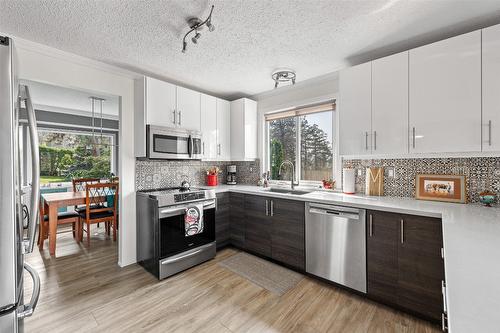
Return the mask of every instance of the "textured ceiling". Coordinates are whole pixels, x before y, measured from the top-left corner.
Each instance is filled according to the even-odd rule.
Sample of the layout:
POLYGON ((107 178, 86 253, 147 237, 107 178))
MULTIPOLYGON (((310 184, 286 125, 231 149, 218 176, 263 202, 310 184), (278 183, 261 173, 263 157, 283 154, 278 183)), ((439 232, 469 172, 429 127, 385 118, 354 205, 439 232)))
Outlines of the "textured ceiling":
POLYGON ((278 67, 289 67, 296 70, 299 81, 335 71, 348 65, 360 62, 487 25, 500 22, 500 1, 490 0, 310 0, 295 1, 277 0, 226 0, 216 1, 150 0, 146 1, 130 0, 0 0, 0 31, 67 51, 163 78, 229 98, 253 94, 272 89, 271 72, 278 67), (187 30, 186 18, 195 15, 206 18, 211 4, 215 5, 213 20, 217 30, 203 33, 198 45, 189 44, 187 54, 180 53, 182 37, 187 30))

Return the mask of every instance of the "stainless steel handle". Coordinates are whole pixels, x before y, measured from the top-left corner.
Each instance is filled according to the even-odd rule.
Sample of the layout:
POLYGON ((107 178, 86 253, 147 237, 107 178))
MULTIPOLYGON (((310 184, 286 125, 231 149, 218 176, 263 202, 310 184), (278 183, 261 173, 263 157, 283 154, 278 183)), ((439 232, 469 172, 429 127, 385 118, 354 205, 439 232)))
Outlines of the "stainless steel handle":
POLYGON ((205 142, 202 143, 203 155, 205 155, 205 142))
POLYGON ((447 319, 446 314, 442 313, 442 330, 443 332, 447 332, 448 329, 447 324, 447 319))
POLYGON ((178 111, 178 125, 181 125, 181 111, 178 111))
POLYGON ((274 202, 272 199, 270 202, 270 216, 274 216, 274 202))
POLYGON ((378 149, 377 148, 377 133, 378 132, 374 131, 374 150, 378 149))
POLYGON ((401 244, 405 243, 404 242, 404 221, 402 218, 400 221, 400 226, 401 240, 401 244))
MULTIPOLYGON (((184 207, 180 207, 174 208, 161 210, 159 213, 160 213, 160 218, 169 216, 173 216, 184 212, 187 206, 182 206, 184 207)), ((215 200, 213 200, 203 204, 203 209, 208 209, 215 208, 216 204, 215 200)))
POLYGON ((210 244, 207 244, 200 247, 192 252, 176 257, 162 261, 161 264, 164 265, 176 262, 186 258, 188 258, 197 254, 214 245, 210 244))
POLYGON ((443 310, 446 315, 447 312, 447 306, 446 289, 446 284, 444 280, 442 280, 442 288, 443 306, 443 310))
POLYGON ((32 168, 31 205, 30 210, 28 230, 28 238, 24 240, 23 244, 25 253, 31 253, 33 250, 35 242, 36 228, 38 222, 40 191, 40 168, 38 135, 35 111, 33 107, 31 98, 28 86, 21 86, 22 99, 24 99, 27 111, 28 125, 30 133, 32 168))
POLYGON ((24 269, 31 275, 33 282, 33 286, 32 295, 29 303, 23 306, 22 311, 17 314, 18 319, 22 319, 31 316, 35 310, 37 305, 40 293, 40 278, 37 272, 31 266, 24 262, 24 269))
POLYGON ((373 217, 371 213, 369 216, 369 236, 372 237, 373 235, 373 217))
POLYGON ((265 200, 266 211, 265 212, 267 217, 269 215, 268 208, 268 200, 265 200))
POLYGON ((173 112, 173 124, 175 125, 177 121, 176 120, 176 116, 177 112, 175 109, 171 112, 173 112))
POLYGON ((329 215, 347 218, 353 220, 359 220, 359 214, 353 213, 338 212, 338 211, 323 209, 313 208, 309 208, 309 213, 319 214, 324 215, 329 215))
POLYGON ((493 145, 492 144, 492 122, 493 121, 489 120, 488 125, 489 131, 488 138, 489 146, 493 145))
POLYGON ((416 146, 416 130, 414 126, 412 129, 412 144, 414 150, 416 146))
POLYGON ((221 144, 218 144, 218 155, 221 155, 221 144))
POLYGON ((365 132, 365 150, 368 150, 368 132, 365 132))

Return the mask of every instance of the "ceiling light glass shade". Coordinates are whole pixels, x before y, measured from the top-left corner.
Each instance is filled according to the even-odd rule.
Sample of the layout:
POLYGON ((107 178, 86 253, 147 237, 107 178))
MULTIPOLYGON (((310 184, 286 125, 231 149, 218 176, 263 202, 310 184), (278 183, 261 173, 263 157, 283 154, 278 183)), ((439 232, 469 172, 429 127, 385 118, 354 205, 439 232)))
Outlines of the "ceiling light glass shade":
POLYGON ((192 42, 195 44, 197 44, 199 38, 200 38, 201 35, 198 31, 192 39, 192 42))

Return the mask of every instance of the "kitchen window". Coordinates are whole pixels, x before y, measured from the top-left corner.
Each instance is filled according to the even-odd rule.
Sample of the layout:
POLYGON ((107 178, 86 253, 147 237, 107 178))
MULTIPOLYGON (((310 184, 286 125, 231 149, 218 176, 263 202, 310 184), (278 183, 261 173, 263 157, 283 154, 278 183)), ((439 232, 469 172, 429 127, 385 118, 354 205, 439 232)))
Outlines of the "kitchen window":
POLYGON ((280 112, 265 115, 267 132, 267 154, 268 168, 271 180, 285 180, 289 181, 292 177, 292 168, 288 165, 283 165, 281 176, 279 172, 280 165, 287 160, 293 163, 295 168, 295 179, 300 179, 301 182, 311 182, 315 183, 334 178, 334 135, 335 103, 329 103, 306 107, 280 112))

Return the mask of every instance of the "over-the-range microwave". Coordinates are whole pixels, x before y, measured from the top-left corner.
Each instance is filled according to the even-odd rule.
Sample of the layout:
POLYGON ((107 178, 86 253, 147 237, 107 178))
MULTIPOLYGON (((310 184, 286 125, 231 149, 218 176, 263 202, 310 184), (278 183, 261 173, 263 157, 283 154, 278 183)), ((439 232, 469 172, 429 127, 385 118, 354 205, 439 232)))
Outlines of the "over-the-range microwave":
POLYGON ((146 144, 147 158, 156 159, 201 159, 202 155, 202 151, 201 132, 177 128, 173 128, 151 125, 147 125, 146 131, 147 133, 146 144))

